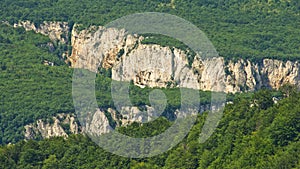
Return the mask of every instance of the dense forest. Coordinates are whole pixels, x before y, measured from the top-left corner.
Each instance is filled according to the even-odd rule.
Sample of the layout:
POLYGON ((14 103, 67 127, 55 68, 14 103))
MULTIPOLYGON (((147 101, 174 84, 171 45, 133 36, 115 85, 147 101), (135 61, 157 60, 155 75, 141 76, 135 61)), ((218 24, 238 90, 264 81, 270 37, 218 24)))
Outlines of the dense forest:
MULTIPOLYGON (((49 45, 50 41, 48 37, 20 28, 16 28, 0 22, 0 157, 0 168, 131 168, 135 169, 144 168, 182 168, 186 169, 213 168, 300 168, 300 94, 294 86, 285 85, 278 90, 264 89, 255 92, 232 94, 227 95, 228 103, 225 108, 223 117, 213 135, 205 143, 201 144, 198 139, 202 127, 209 112, 198 115, 196 123, 188 135, 177 146, 165 153, 151 158, 135 159, 125 158, 106 152, 84 135, 71 135, 66 139, 58 137, 49 139, 24 141, 24 126, 39 119, 48 119, 59 113, 75 113, 72 98, 72 81, 73 69, 69 68, 60 54, 68 48, 56 43, 49 45), (280 101, 276 104, 272 99, 275 95, 280 101), (45 61, 53 63, 54 66, 44 65, 45 61)), ((66 21, 71 25, 79 23, 86 27, 93 25, 104 25, 122 16, 139 12, 163 12, 173 14, 188 20, 203 30, 215 46, 220 55, 228 59, 245 58, 255 61, 265 58, 274 58, 284 60, 299 60, 300 56, 300 24, 300 3, 295 0, 255 0, 251 1, 239 0, 218 1, 212 0, 72 0, 13 0, 1 0, 0 21, 7 21, 11 24, 26 20, 33 21, 37 26, 44 21, 66 21)), ((134 123, 129 126, 117 128, 118 131, 129 136, 142 137, 152 136, 162 132, 174 122, 169 117, 174 110, 180 107, 180 90, 175 88, 162 89, 169 101, 162 117, 144 125, 134 123)), ((111 78, 111 72, 104 70, 100 70, 96 78, 96 96, 99 107, 103 108, 114 107, 110 90, 111 78)), ((141 107, 149 104, 148 95, 154 88, 141 88, 130 84, 130 97, 132 104, 141 107)), ((146 35, 152 38, 146 39, 143 43, 156 43, 166 46, 174 46, 180 48, 186 48, 185 44, 168 37, 153 35, 146 35)), ((201 103, 205 105, 211 102, 211 92, 205 91, 200 91, 201 103)))
MULTIPOLYGON (((149 158, 137 159, 131 159, 122 157, 106 152, 86 137, 81 135, 71 135, 68 139, 58 138, 54 138, 38 141, 30 140, 26 142, 22 141, 12 145, 8 145, 0 148, 0 168, 83 168, 124 168, 143 169, 168 168, 172 169, 177 168, 191 169, 204 168, 268 168, 272 169, 289 168, 300 168, 300 123, 299 125, 300 117, 300 94, 292 90, 294 88, 282 88, 281 92, 285 96, 290 95, 275 104, 272 102, 272 93, 268 90, 261 90, 251 95, 251 97, 242 95, 238 96, 234 99, 233 104, 226 106, 223 117, 215 133, 205 143, 200 144, 198 140, 200 132, 205 120, 207 114, 199 115, 195 124, 186 138, 173 149, 160 155, 149 158), (255 106, 251 106, 254 102, 255 106)), ((152 135, 155 132, 160 132, 172 124, 166 119, 162 117, 141 127, 135 123, 128 127, 119 128, 118 131, 127 135, 140 137, 152 135)))
MULTIPOLYGON (((17 0, 13 1, 7 0, 1 0, 1 6, 0 17, 2 21, 7 21, 12 24, 16 23, 20 20, 29 20, 38 25, 44 21, 67 21, 71 25, 74 23, 80 23, 86 26, 93 25, 104 25, 125 15, 141 12, 163 12, 176 15, 190 21, 204 31, 215 46, 220 55, 226 58, 242 58, 255 59, 268 58, 287 59, 292 60, 299 59, 299 43, 300 39, 298 35, 300 34, 299 24, 300 20, 299 14, 300 8, 300 3, 296 0, 262 0, 244 1, 230 0, 226 1, 204 0, 124 0, 56 0, 27 0, 29 1, 17 0)), ((155 43, 165 43, 164 39, 160 41, 155 41, 155 43)))
POLYGON ((24 130, 23 126, 34 121, 38 118, 45 118, 59 112, 64 112, 68 113, 74 111, 71 94, 71 84, 72 70, 68 68, 68 66, 54 54, 50 53, 46 46, 49 41, 49 38, 36 34, 33 32, 26 32, 23 28, 17 29, 2 24, 0 27, 1 42, 0 43, 0 63, 1 67, 0 72, 0 106, 1 127, 0 140, 1 144, 11 142, 13 143, 23 138, 22 131, 24 130), (44 59, 53 62, 56 66, 47 66, 43 65, 44 59))

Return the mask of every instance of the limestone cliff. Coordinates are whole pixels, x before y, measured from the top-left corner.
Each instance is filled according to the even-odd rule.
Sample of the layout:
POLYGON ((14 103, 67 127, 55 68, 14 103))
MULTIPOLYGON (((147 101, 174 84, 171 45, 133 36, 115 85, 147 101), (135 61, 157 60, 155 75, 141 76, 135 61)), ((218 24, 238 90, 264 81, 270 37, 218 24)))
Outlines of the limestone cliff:
POLYGON ((23 27, 27 30, 31 30, 49 36, 52 41, 57 41, 68 44, 68 35, 71 33, 71 38, 72 52, 67 59, 71 64, 72 67, 83 68, 96 72, 98 67, 106 69, 112 69, 112 78, 115 80, 128 81, 132 80, 134 84, 142 87, 146 86, 153 87, 185 87, 204 90, 232 92, 233 93, 243 91, 250 91, 258 89, 263 86, 277 89, 284 84, 289 83, 300 87, 299 81, 299 62, 284 61, 268 59, 263 59, 262 63, 253 63, 247 60, 226 61, 221 57, 202 59, 197 55, 194 60, 191 67, 188 64, 186 52, 175 48, 165 47, 157 45, 146 45, 141 42, 145 37, 134 35, 128 35, 125 30, 120 30, 112 28, 107 29, 101 26, 92 26, 85 30, 78 30, 78 25, 74 25, 71 32, 67 22, 44 22, 37 26, 33 23, 29 21, 21 21, 13 27, 23 27))
POLYGON ((297 61, 293 62, 289 61, 284 62, 284 61, 268 59, 263 59, 263 62, 260 64, 256 63, 252 63, 241 59, 234 63, 231 61, 226 67, 228 74, 226 77, 226 91, 229 92, 243 91, 254 90, 261 88, 263 86, 272 88, 277 89, 281 86, 285 84, 291 84, 300 87, 300 75, 299 62, 297 61))
POLYGON ((143 37, 135 35, 127 35, 125 30, 118 30, 113 28, 95 27, 95 26, 86 30, 78 31, 75 26, 72 32, 72 42, 73 50, 70 58, 73 67, 78 67, 88 69, 96 72, 98 66, 107 69, 112 67, 112 77, 114 80, 125 81, 133 80, 134 84, 139 86, 162 87, 185 87, 204 90, 232 92, 247 91, 255 90, 264 86, 277 89, 281 86, 286 83, 294 84, 299 86, 299 62, 284 61, 265 59, 260 64, 241 59, 235 62, 231 61, 226 62, 222 57, 217 57, 206 59, 202 59, 197 55, 194 59, 192 66, 188 66, 187 56, 186 52, 175 48, 165 47, 157 45, 146 45, 141 43, 143 37))
POLYGON ((69 58, 71 63, 72 67, 89 69, 90 70, 96 72, 98 66, 106 68, 111 68, 114 63, 119 59, 120 55, 127 55, 134 47, 134 46, 139 40, 137 36, 125 35, 125 30, 119 30, 111 28, 107 29, 101 26, 97 27, 93 26, 86 30, 78 31, 77 29, 78 25, 75 24, 72 31, 71 44, 73 48, 72 53, 69 58))
POLYGON ((125 30, 120 30, 112 28, 107 29, 101 26, 92 26, 85 30, 78 30, 78 25, 74 25, 71 32, 67 22, 44 22, 37 26, 33 23, 29 21, 21 21, 13 27, 23 26, 26 30, 31 30, 49 36, 52 41, 59 41, 62 43, 68 43, 68 35, 71 33, 71 38, 72 52, 67 59, 71 64, 72 67, 83 68, 96 72, 98 67, 106 69, 112 69, 112 76, 113 80, 128 81, 132 80, 137 85, 141 87, 147 86, 152 87, 185 87, 204 90, 232 92, 233 93, 243 91, 250 91, 258 89, 263 86, 277 89, 284 84, 289 83, 299 86, 299 63, 297 62, 263 59, 262 63, 253 63, 247 60, 226 61, 221 57, 202 59, 197 55, 194 60, 191 67, 188 64, 186 52, 175 48, 165 47, 157 45, 146 45, 141 42, 145 37, 127 34, 125 30))
MULTIPOLYGON (((115 127, 126 126, 134 122, 143 123, 149 122, 154 120, 160 116, 162 112, 157 112, 153 107, 145 105, 139 108, 134 106, 130 107, 131 106, 121 107, 120 112, 112 108, 102 109, 98 109, 94 112, 91 112, 84 114, 84 119, 79 119, 73 114, 59 114, 51 119, 43 120, 42 119, 38 120, 34 123, 24 126, 24 134, 25 140, 41 138, 49 138, 58 136, 67 138, 69 134, 86 134, 94 136, 97 136, 111 132, 115 127), (110 125, 115 122, 115 126, 110 125), (144 110, 139 110, 141 108, 144 110)), ((187 113, 179 110, 175 110, 174 115, 177 117, 184 117, 187 113)), ((201 113, 210 109, 209 104, 205 106, 201 106, 200 111, 201 113)), ((190 111, 195 115, 198 111, 190 111)))

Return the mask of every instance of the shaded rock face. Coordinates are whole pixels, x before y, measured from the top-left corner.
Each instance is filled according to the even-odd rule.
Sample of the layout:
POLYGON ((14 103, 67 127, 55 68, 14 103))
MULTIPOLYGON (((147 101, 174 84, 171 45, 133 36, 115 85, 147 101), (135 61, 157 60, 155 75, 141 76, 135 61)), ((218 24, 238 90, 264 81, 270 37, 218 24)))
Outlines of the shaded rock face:
POLYGON ((62 43, 67 44, 68 42, 68 37, 70 28, 69 27, 67 22, 47 22, 45 21, 38 26, 36 28, 35 24, 29 21, 20 21, 19 23, 12 25, 15 27, 24 27, 26 31, 32 30, 37 33, 40 33, 47 36, 53 41, 58 41, 62 43))
POLYGON ((194 60, 191 66, 188 66, 187 56, 185 52, 175 48, 164 47, 157 45, 149 45, 141 44, 142 37, 135 35, 127 35, 125 30, 119 30, 112 28, 107 29, 103 27, 92 27, 87 30, 77 31, 75 27, 72 32, 72 41, 73 51, 70 57, 73 67, 78 67, 87 69, 96 72, 98 66, 107 69, 112 67, 112 79, 120 81, 132 81, 137 85, 141 87, 147 86, 152 87, 184 87, 203 90, 233 92, 232 93, 243 91, 252 91, 260 88, 264 86, 277 89, 284 84, 289 83, 299 86, 299 63, 288 61, 286 62, 277 60, 265 59, 260 64, 241 59, 235 62, 225 62, 222 57, 218 57, 203 59, 197 55, 194 60))

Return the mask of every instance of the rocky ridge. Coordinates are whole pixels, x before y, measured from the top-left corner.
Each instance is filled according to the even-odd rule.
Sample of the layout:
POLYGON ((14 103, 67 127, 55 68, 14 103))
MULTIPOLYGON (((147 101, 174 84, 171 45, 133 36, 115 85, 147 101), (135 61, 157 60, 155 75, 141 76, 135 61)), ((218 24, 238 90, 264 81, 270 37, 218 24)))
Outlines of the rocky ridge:
POLYGON ((59 136, 68 137, 68 134, 77 134, 81 132, 81 128, 76 120, 76 117, 72 114, 59 114, 57 115, 51 119, 45 120, 40 119, 34 123, 24 126, 25 130, 24 131, 24 136, 26 140, 38 138, 38 137, 45 138, 55 137, 59 136))
POLYGON ((70 30, 69 26, 67 22, 49 22, 45 21, 39 25, 34 24, 33 22, 27 21, 19 21, 19 22, 14 24, 13 27, 22 27, 27 31, 31 31, 31 30, 37 33, 40 33, 47 36, 53 41, 58 41, 62 43, 67 44, 68 42, 69 30, 70 30))
POLYGON ((31 30, 49 36, 51 40, 64 43, 68 43, 68 35, 71 34, 71 39, 72 53, 68 56, 67 60, 71 63, 71 67, 84 68, 92 71, 97 72, 98 67, 106 69, 112 69, 112 78, 116 80, 127 81, 133 80, 133 83, 141 87, 147 86, 152 87, 185 87, 204 90, 232 92, 231 93, 256 90, 262 87, 268 87, 276 89, 287 83, 300 87, 299 66, 299 62, 286 61, 267 59, 263 59, 261 63, 253 63, 248 60, 240 59, 236 61, 225 61, 223 57, 218 57, 203 59, 197 55, 194 60, 191 66, 188 66, 187 56, 186 52, 179 49, 148 44, 141 44, 144 37, 136 35, 127 34, 125 30, 120 30, 112 28, 105 28, 102 26, 92 26, 84 30, 78 30, 79 25, 75 24, 72 29, 72 32, 69 32, 70 29, 67 22, 44 22, 37 27, 31 21, 21 21, 13 26, 15 27, 22 26, 27 30, 31 30))
MULTIPOLYGON (((76 115, 71 113, 69 114, 59 114, 51 119, 43 120, 42 119, 38 120, 34 123, 24 126, 24 134, 25 140, 40 138, 61 137, 67 138, 69 134, 86 134, 96 136, 108 133, 112 131, 114 127, 126 126, 135 122, 143 123, 153 121, 161 115, 156 112, 154 108, 147 105, 143 107, 143 111, 139 108, 135 106, 131 106, 122 107, 119 114, 116 110, 112 108, 104 109, 98 109, 94 112, 85 113, 85 119, 77 119, 76 115), (107 112, 111 118, 111 121, 109 119, 106 114, 107 112), (115 123, 115 126, 111 126, 111 122, 115 123)), ((173 113, 178 117, 182 117, 185 113, 177 110, 173 113)), ((211 107, 207 106, 205 107, 201 107, 201 112, 209 109, 211 107)))
POLYGON ((261 63, 253 63, 248 60, 240 59, 236 61, 225 61, 223 57, 218 57, 203 59, 196 55, 190 68, 188 64, 186 52, 175 48, 165 47, 157 45, 142 44, 143 37, 135 35, 127 35, 125 30, 120 30, 112 28, 107 29, 101 26, 97 27, 94 26, 86 30, 78 31, 75 26, 72 32, 72 41, 73 51, 70 57, 72 63, 72 67, 78 67, 87 69, 96 72, 98 66, 107 69, 112 68, 112 77, 114 80, 125 81, 133 80, 134 84, 142 87, 146 86, 153 87, 166 87, 171 85, 171 87, 186 87, 196 89, 215 91, 222 91, 234 93, 244 91, 251 91, 256 90, 264 86, 276 89, 287 83, 299 86, 299 62, 285 61, 267 59, 263 59, 261 63))
MULTIPOLYGON (((262 87, 268 87, 276 89, 287 83, 295 85, 299 87, 299 62, 285 61, 267 59, 263 59, 261 63, 255 63, 248 60, 240 59, 236 61, 227 61, 222 57, 215 57, 206 59, 202 59, 200 55, 195 55, 192 65, 188 65, 187 55, 186 52, 179 49, 152 44, 142 44, 144 37, 136 35, 128 35, 125 30, 120 30, 113 28, 105 28, 101 26, 93 26, 85 30, 78 30, 76 23, 73 28, 72 32, 68 32, 69 29, 66 23, 58 23, 44 22, 44 25, 37 28, 31 22, 21 22, 16 26, 23 26, 27 30, 33 30, 48 36, 53 40, 57 40, 67 44, 68 39, 64 39, 61 35, 71 33, 71 38, 72 52, 67 59, 73 68, 83 68, 95 72, 100 68, 112 70, 112 79, 120 81, 133 81, 135 85, 142 87, 184 87, 203 90, 231 92, 231 93, 256 90, 262 87)), ((93 133, 97 135, 107 133, 111 131, 110 122, 105 114, 108 113, 116 124, 116 126, 122 126, 130 124, 135 121, 140 122, 151 121, 157 116, 151 107, 146 107, 147 116, 136 107, 123 107, 119 115, 115 109, 99 110, 89 114, 90 118, 81 126, 72 122, 73 128, 70 133, 86 132, 93 133)), ((53 119, 54 123, 50 123, 40 120, 33 124, 25 126, 25 136, 27 140, 35 137, 40 134, 43 138, 47 138, 55 136, 62 136, 67 137, 68 132, 64 130, 63 125, 69 124, 71 130, 71 122, 58 120, 56 116, 53 119)))

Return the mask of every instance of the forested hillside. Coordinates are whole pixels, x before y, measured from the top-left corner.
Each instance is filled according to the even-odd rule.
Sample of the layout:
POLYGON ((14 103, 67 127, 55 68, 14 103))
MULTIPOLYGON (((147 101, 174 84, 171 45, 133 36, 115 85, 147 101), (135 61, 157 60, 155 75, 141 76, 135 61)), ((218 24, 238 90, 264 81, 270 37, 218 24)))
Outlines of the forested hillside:
MULTIPOLYGON (((0 121, 1 125, 0 136, 0 144, 14 143, 24 139, 24 126, 40 119, 46 120, 59 113, 75 113, 72 97, 72 82, 73 70, 67 66, 63 59, 56 56, 60 49, 57 45, 55 51, 49 52, 49 45, 50 39, 44 36, 31 32, 27 32, 22 28, 14 28, 1 23, 0 28, 1 35, 0 50, 0 87, 1 91, 0 96, 0 121), (48 65, 44 65, 44 61, 52 62, 54 66, 48 65)), ((96 82, 96 94, 99 107, 104 108, 114 107, 111 94, 111 79, 108 77, 110 73, 104 69, 97 75, 96 82)), ((148 97, 153 88, 146 88, 142 89, 132 84, 130 87, 130 98, 133 105, 138 106, 150 105, 148 97)), ((177 87, 173 89, 163 89, 168 99, 168 106, 165 110, 164 114, 173 114, 175 109, 180 107, 181 102, 180 97, 180 91, 177 87)), ((201 104, 205 105, 210 103, 210 92, 200 92, 201 98, 201 104)))
MULTIPOLYGON (((300 94, 289 90, 282 89, 282 92, 285 96, 289 92, 289 97, 282 100, 276 104, 273 103, 270 91, 266 90, 262 90, 250 96, 243 95, 236 97, 233 104, 226 106, 223 117, 215 133, 204 144, 200 144, 198 140, 200 132, 207 114, 199 115, 196 123, 186 138, 173 149, 161 155, 150 158, 138 159, 132 159, 120 157, 107 152, 100 148, 87 138, 81 135, 73 135, 66 140, 62 138, 55 138, 38 141, 31 140, 27 142, 22 141, 14 145, 8 145, 4 147, 0 147, 0 167, 3 168, 92 168, 126 168, 143 169, 147 168, 151 169, 160 168, 172 169, 177 168, 191 169, 204 168, 268 168, 272 169, 289 168, 300 168, 300 158, 299 154, 300 150, 300 118, 300 94), (254 107, 250 105, 256 103, 254 107)), ((119 128, 120 132, 128 135, 140 137, 152 135, 149 131, 161 132, 171 123, 163 117, 141 127, 137 123, 125 128, 119 128)))
MULTIPOLYGON (((172 149, 160 155, 151 158, 135 159, 120 157, 105 151, 84 135, 71 135, 67 138, 59 137, 55 138, 24 141, 24 126, 40 119, 51 122, 51 117, 61 113, 75 113, 72 97, 72 81, 73 69, 66 64, 62 54, 70 44, 64 45, 57 42, 51 42, 48 37, 20 27, 15 29, 12 25, 21 21, 29 20, 38 25, 44 21, 67 21, 71 28, 74 23, 83 24, 82 29, 91 25, 104 25, 122 16, 139 12, 164 12, 176 15, 190 21, 204 31, 215 46, 220 55, 228 59, 244 58, 257 62, 264 58, 300 61, 300 3, 296 0, 255 0, 251 1, 239 0, 218 1, 212 0, 57 0, 13 0, 1 0, 0 15, 0 168, 114 168, 153 169, 157 168, 173 169, 177 168, 188 169, 213 168, 300 168, 300 94, 295 86, 289 85, 282 86, 279 90, 265 89, 247 93, 228 94, 223 116, 214 134, 204 143, 199 143, 199 135, 209 111, 198 115, 196 123, 185 139, 172 149)), ((164 131, 173 124, 173 119, 169 116, 174 114, 174 110, 180 108, 180 90, 176 88, 163 88, 168 103, 163 115, 154 121, 144 124, 134 123, 126 127, 115 128, 120 132, 129 136, 140 137, 147 137, 155 135, 164 131)), ((101 69, 97 75, 95 88, 97 101, 100 108, 115 108, 110 89, 112 79, 110 70, 101 69)), ((130 100, 134 106, 141 108, 150 104, 148 97, 153 88, 146 87, 142 89, 130 83, 130 100)), ((165 46, 174 46, 180 48, 187 48, 184 44, 168 37, 153 35, 147 35, 153 37, 142 41, 146 44, 156 43, 165 46)), ((212 93, 208 91, 200 91, 201 104, 209 106, 212 93)), ((189 98, 192 104, 193 98, 189 98)))
POLYGON ((38 1, 32 0, 26 1, 18 0, 14 1, 6 0, 1 0, 1 7, 0 16, 1 20, 10 22, 11 24, 16 23, 20 20, 29 20, 38 25, 44 21, 66 21, 70 23, 81 23, 86 26, 91 25, 104 25, 122 16, 139 12, 164 12, 176 15, 185 19, 191 22, 197 26, 207 34, 208 38, 212 41, 220 55, 226 58, 251 58, 249 59, 270 58, 288 59, 290 60, 299 59, 299 53, 300 49, 298 44, 300 40, 299 36, 300 32, 299 25, 300 19, 299 15, 300 7, 300 3, 296 0, 267 0, 240 1, 232 0, 226 1, 204 0, 140 0, 129 1, 107 0, 87 0, 83 1, 75 0, 44 0, 38 1))
POLYGON ((71 95, 71 83, 72 71, 67 67, 63 61, 58 58, 55 54, 49 52, 47 45, 49 38, 36 34, 33 32, 26 32, 23 28, 17 29, 2 24, 0 27, 0 34, 1 38, 0 47, 0 63, 1 67, 0 72, 0 118, 1 123, 0 138, 1 144, 11 142, 15 142, 23 138, 22 131, 24 130, 23 126, 34 121, 36 118, 45 118, 59 112, 68 112, 73 111, 71 95), (44 59, 53 62, 56 66, 47 66, 43 65, 44 59))

